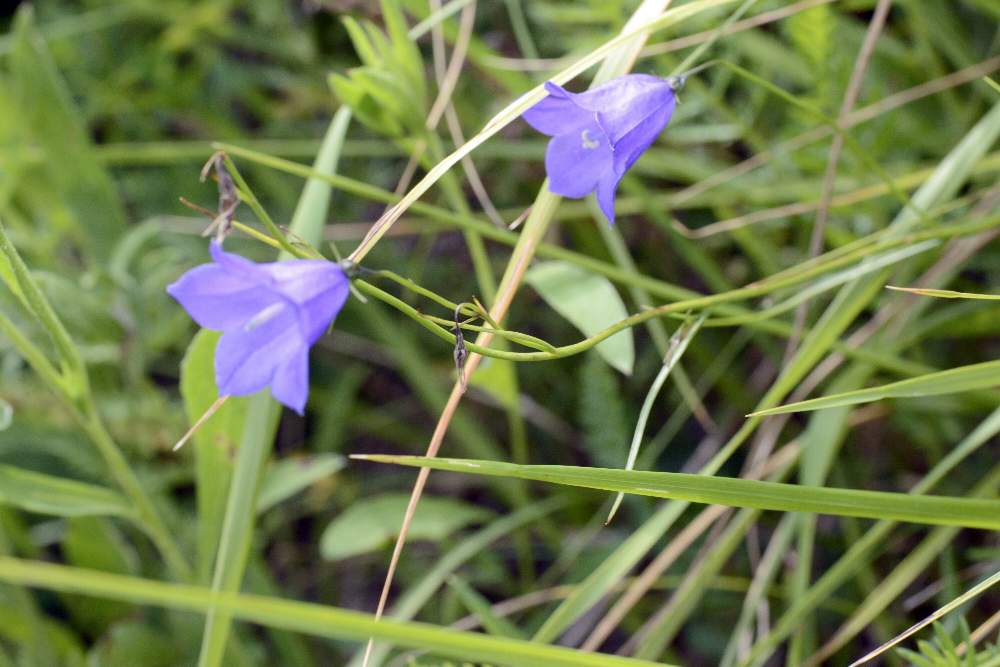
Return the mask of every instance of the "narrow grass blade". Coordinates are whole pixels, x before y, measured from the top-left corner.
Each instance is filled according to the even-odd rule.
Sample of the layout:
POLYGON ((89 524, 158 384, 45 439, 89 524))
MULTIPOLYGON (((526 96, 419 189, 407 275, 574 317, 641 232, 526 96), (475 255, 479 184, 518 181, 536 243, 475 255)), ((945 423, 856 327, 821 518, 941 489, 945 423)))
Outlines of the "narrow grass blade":
POLYGON ((459 576, 454 575, 448 579, 448 585, 458 596, 465 607, 479 618, 483 627, 489 634, 500 637, 505 637, 517 639, 525 639, 524 634, 506 618, 496 615, 493 611, 490 602, 459 576))
MULTIPOLYGON (((692 340, 699 330, 706 317, 703 313, 698 319, 681 326, 672 338, 666 355, 660 370, 653 382, 641 408, 634 432, 626 464, 624 470, 630 470, 634 468, 641 444, 646 425, 653 405, 663 385, 673 369, 681 358, 692 340)), ((608 515, 606 523, 610 523, 614 517, 625 495, 620 492, 616 497, 608 515)))
POLYGON ((401 646, 425 650, 454 659, 514 667, 665 667, 664 664, 522 641, 442 628, 429 624, 400 621, 386 617, 376 623, 370 615, 316 604, 260 596, 229 593, 216 594, 208 588, 164 583, 151 580, 0 556, 0 580, 13 584, 180 610, 206 612, 214 608, 224 610, 241 620, 273 628, 279 628, 316 636, 361 642, 371 635, 401 646))
POLYGON ((1000 361, 992 361, 947 370, 868 389, 863 389, 790 404, 753 413, 749 416, 756 417, 787 413, 801 412, 866 403, 889 398, 907 398, 943 395, 994 387, 1000 384, 1000 361))
POLYGON ((369 455, 355 457, 372 461, 474 474, 518 478, 572 486, 701 503, 790 512, 803 512, 877 519, 886 519, 925 524, 991 529, 1000 529, 1000 501, 934 496, 916 496, 908 494, 832 488, 810 487, 761 481, 680 473, 652 472, 566 466, 519 465, 499 462, 457 459, 435 459, 408 456, 369 455))
POLYGON ((941 618, 1000 582, 1000 571, 992 575, 982 582, 952 601, 938 609, 926 618, 864 656, 852 663, 849 667, 856 667, 872 660, 891 648, 922 629, 941 618))
POLYGON ((888 289, 896 291, 912 293, 918 295, 940 298, 957 299, 994 300, 1000 300, 1000 295, 962 292, 942 289, 918 288, 912 288, 892 286, 887 286, 888 289))

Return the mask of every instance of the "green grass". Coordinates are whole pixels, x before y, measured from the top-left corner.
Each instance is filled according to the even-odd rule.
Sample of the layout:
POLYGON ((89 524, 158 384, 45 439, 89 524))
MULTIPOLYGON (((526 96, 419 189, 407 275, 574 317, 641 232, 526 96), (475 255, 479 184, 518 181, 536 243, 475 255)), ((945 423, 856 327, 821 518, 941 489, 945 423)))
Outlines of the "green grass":
POLYGON ((881 0, 487 1, 258 3, 235 0, 52 1, 0 16, 0 666, 361 665, 367 639, 375 638, 371 665, 850 664, 924 619, 934 622, 878 656, 889 665, 997 665, 994 579, 998 570, 997 365, 1000 93, 996 85, 999 10, 984 0, 894 3, 868 57, 862 48, 881 0), (215 211, 218 186, 198 169, 218 149, 242 198, 227 248, 259 261, 320 253, 359 261, 365 269, 346 308, 312 353, 310 403, 303 419, 263 395, 228 400, 177 454, 170 449, 215 400, 211 333, 199 333, 163 288, 206 259, 205 217, 179 200, 215 211), (518 119, 552 78, 576 91, 630 71, 667 75, 708 64, 688 79, 669 127, 621 183, 617 226, 608 229, 592 201, 564 201, 546 189, 543 138, 518 119), (352 507, 396 507, 413 486, 415 470, 389 463, 434 468, 424 494, 449 501, 416 506, 418 529, 403 550, 381 622, 374 618, 390 549, 320 547, 332 521, 394 537, 402 515, 361 517, 352 507), (454 393, 455 310, 461 305, 466 350, 483 356, 465 394, 454 393), (859 83, 857 103, 842 108, 852 75, 859 83), (468 521, 442 515, 442 507, 470 508, 468 521), (429 441, 441 445, 441 458, 424 457, 429 441))

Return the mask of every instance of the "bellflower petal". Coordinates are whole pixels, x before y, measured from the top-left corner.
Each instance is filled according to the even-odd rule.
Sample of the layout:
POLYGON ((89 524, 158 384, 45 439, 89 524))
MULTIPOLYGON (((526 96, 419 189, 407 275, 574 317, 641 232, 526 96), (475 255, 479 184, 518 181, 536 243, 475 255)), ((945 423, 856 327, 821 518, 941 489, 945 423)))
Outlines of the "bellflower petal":
POLYGON ((293 309, 284 303, 280 303, 258 314, 252 319, 241 326, 224 331, 217 346, 215 356, 215 372, 220 395, 246 395, 257 391, 270 383, 276 369, 291 357, 298 349, 307 347, 298 329, 298 319, 293 309))
POLYGON ((269 386, 275 399, 301 414, 308 396, 308 350, 330 325, 345 303, 349 290, 349 280, 340 266, 323 260, 297 260, 258 264, 222 250, 221 244, 213 242, 210 249, 214 262, 191 269, 173 284, 167 290, 202 327, 223 331, 216 349, 215 372, 220 395, 247 395, 269 386))
POLYGON ((577 198, 585 196, 594 189, 601 175, 613 167, 613 153, 610 143, 598 124, 593 122, 579 130, 554 137, 547 148, 545 162, 550 179, 550 189, 557 194, 568 197, 577 198))
POLYGON ((275 369, 272 385, 272 393, 275 399, 299 413, 303 414, 308 395, 308 348, 303 346, 283 364, 275 369))
POLYGON ((609 223, 613 224, 615 220, 615 206, 614 208, 616 190, 624 172, 620 174, 612 171, 605 173, 601 178, 596 187, 596 197, 599 207, 606 217, 609 223))
POLYGON ((536 129, 552 137, 547 150, 545 163, 552 193, 577 199, 596 191, 599 205, 609 221, 613 223, 615 191, 622 176, 657 138, 672 116, 676 102, 674 88, 670 82, 651 75, 631 74, 612 80, 583 93, 571 93, 551 82, 546 84, 549 96, 524 113, 524 119, 536 129))
POLYGON ((615 146, 615 170, 622 176, 652 144, 669 121, 674 109, 674 101, 672 99, 645 118, 619 139, 615 146))
POLYGON ((273 277, 276 292, 298 306, 300 315, 303 319, 303 331, 308 344, 312 345, 320 337, 343 306, 349 294, 348 282, 340 279, 344 276, 342 269, 338 266, 325 260, 297 260, 299 261, 273 263, 261 266, 273 277))
POLYGON ((184 307, 192 318, 202 327, 215 330, 223 330, 239 325, 261 310, 271 305, 281 298, 231 274, 219 264, 206 264, 190 270, 175 282, 167 287, 167 292, 184 307))
POLYGON ((549 95, 531 108, 524 112, 522 116, 533 128, 546 135, 553 136, 566 132, 570 128, 581 126, 590 122, 594 119, 594 113, 577 104, 574 100, 577 96, 567 91, 560 86, 552 82, 546 82, 545 87, 549 95))
POLYGON ((641 74, 633 74, 614 79, 592 90, 575 96, 575 101, 583 108, 600 114, 605 128, 612 142, 616 143, 640 122, 667 104, 674 105, 674 91, 666 80, 654 76, 641 74))

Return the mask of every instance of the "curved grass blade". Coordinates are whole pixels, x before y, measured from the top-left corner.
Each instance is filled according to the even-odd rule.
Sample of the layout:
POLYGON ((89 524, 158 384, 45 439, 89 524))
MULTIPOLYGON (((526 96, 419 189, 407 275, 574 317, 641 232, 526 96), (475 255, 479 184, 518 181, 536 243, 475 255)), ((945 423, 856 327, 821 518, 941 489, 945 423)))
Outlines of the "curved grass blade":
POLYGON ((464 473, 517 478, 580 487, 700 503, 789 512, 803 512, 876 519, 890 519, 914 523, 1000 530, 1000 501, 936 496, 915 496, 910 494, 818 487, 681 473, 652 472, 566 466, 521 465, 500 462, 457 459, 433 459, 411 456, 366 455, 353 457, 365 460, 464 473))
POLYGON ((384 618, 376 623, 370 615, 316 604, 254 595, 215 592, 205 587, 171 584, 140 578, 0 556, 0 581, 48 590, 73 593, 140 604, 206 613, 213 609, 224 610, 235 618, 273 628, 279 628, 316 636, 361 642, 371 635, 401 646, 428 650, 438 655, 469 661, 514 667, 664 667, 664 664, 604 654, 596 654, 572 649, 443 628, 428 624, 384 618))
MULTIPOLYGON (((705 320, 706 315, 702 314, 698 319, 691 322, 687 322, 680 327, 672 338, 660 370, 653 382, 641 408, 634 432, 626 464, 624 470, 630 470, 634 468, 645 429, 653 404, 667 378, 682 356, 705 320)), ((612 521, 624 497, 623 493, 619 492, 609 512, 606 522, 607 525, 612 521)))
POLYGON ((785 405, 753 413, 749 417, 756 417, 787 413, 800 412, 867 403, 888 398, 909 398, 942 395, 989 388, 1000 385, 1000 361, 990 361, 946 370, 872 388, 857 390, 785 405))

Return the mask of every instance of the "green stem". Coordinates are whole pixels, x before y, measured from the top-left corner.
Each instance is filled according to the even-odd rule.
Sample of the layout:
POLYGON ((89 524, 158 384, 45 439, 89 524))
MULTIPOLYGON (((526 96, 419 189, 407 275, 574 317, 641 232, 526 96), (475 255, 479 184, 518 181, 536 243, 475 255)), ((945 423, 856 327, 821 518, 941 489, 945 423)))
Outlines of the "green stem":
POLYGON ((296 256, 299 252, 288 240, 260 203, 240 173, 232 159, 227 154, 224 159, 226 167, 238 188, 240 199, 246 203, 265 226, 273 237, 280 245, 283 250, 291 256, 296 256))
POLYGON ((70 374, 69 378, 63 377, 62 389, 69 392, 74 396, 82 396, 89 392, 87 371, 77 349, 61 321, 55 313, 33 278, 23 260, 10 240, 2 223, 0 223, 0 250, 7 259, 12 270, 25 303, 49 334, 59 352, 64 370, 70 374))

